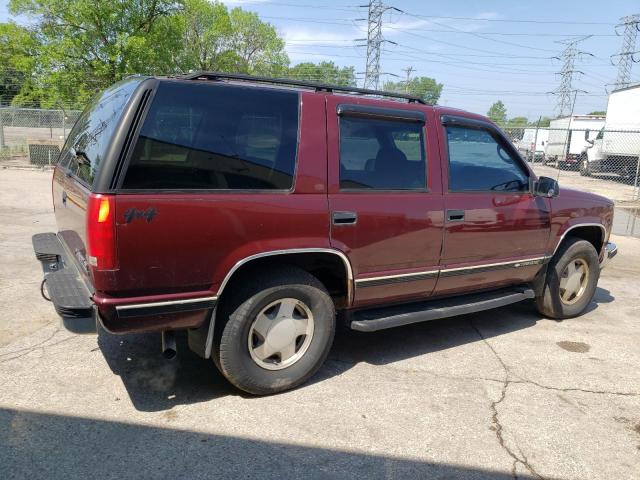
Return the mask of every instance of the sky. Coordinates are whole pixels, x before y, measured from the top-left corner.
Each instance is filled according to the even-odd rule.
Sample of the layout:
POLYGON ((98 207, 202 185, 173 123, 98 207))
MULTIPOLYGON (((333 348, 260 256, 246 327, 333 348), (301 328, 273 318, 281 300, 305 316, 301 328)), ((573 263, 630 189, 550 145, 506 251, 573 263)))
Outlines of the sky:
MULTIPOLYGON (((493 101, 503 100, 509 117, 524 116, 534 120, 539 116, 555 116, 557 96, 550 93, 559 87, 561 63, 558 58, 564 47, 561 41, 587 35, 593 35, 578 45, 583 53, 576 62, 575 69, 582 72, 574 75, 573 88, 588 92, 577 94, 574 113, 583 114, 596 110, 605 110, 607 101, 606 85, 615 81, 617 68, 610 63, 611 56, 621 50, 622 37, 616 35, 616 25, 622 16, 640 13, 638 0, 609 0, 605 3, 581 0, 495 1, 474 2, 466 0, 439 2, 400 0, 386 0, 385 4, 401 10, 390 10, 383 16, 383 35, 385 39, 381 56, 382 81, 406 79, 405 68, 412 67, 412 76, 429 76, 444 84, 440 104, 485 114, 493 101)), ((354 66, 361 86, 366 61, 365 39, 367 8, 358 7, 366 0, 229 0, 222 3, 258 13, 262 19, 274 25, 286 42, 286 49, 292 64, 308 61, 316 62, 330 60, 341 66, 354 66)), ((0 21, 8 20, 7 0, 0 0, 0 21)), ((631 79, 640 83, 640 64, 634 64, 631 79)))

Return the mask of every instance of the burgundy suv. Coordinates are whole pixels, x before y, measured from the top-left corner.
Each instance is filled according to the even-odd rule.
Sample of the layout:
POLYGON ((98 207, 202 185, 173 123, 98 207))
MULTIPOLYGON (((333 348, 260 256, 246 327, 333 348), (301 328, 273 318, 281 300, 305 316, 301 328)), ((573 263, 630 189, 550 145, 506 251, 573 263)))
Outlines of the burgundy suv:
POLYGON ((254 394, 275 393, 301 384, 318 370, 331 348, 337 318, 352 329, 366 332, 489 309, 532 298, 543 316, 560 319, 579 315, 592 299, 603 263, 617 252, 609 240, 614 206, 607 198, 559 187, 552 178, 536 177, 501 130, 485 117, 450 108, 425 105, 415 97, 366 90, 226 74, 201 73, 177 78, 132 77, 109 88, 90 103, 71 132, 54 173, 52 194, 59 233, 35 234, 32 244, 45 272, 46 289, 67 329, 80 333, 96 332, 98 323, 110 333, 161 332, 165 355, 175 355, 175 330, 187 330, 190 349, 205 358, 210 358, 236 387, 254 394))

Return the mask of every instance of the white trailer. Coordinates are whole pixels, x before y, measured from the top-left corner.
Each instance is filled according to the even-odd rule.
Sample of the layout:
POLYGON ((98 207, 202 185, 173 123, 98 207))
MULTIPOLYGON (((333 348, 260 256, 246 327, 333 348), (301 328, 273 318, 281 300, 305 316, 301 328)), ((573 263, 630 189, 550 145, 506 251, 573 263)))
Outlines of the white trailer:
POLYGON ((545 129, 527 128, 523 131, 523 136, 518 145, 518 149, 523 156, 525 158, 529 161, 533 161, 544 158, 545 148, 548 140, 549 130, 545 129))
POLYGON ((605 123, 605 116, 589 115, 575 115, 557 119, 550 121, 548 142, 545 148, 545 163, 550 162, 554 163, 557 168, 577 168, 582 154, 590 146, 590 142, 594 140, 605 123))
POLYGON ((583 175, 589 175, 596 172, 611 172, 632 180, 636 177, 640 160, 640 84, 630 87, 613 91, 609 96, 605 125, 603 129, 589 147, 582 159, 580 170, 583 175))

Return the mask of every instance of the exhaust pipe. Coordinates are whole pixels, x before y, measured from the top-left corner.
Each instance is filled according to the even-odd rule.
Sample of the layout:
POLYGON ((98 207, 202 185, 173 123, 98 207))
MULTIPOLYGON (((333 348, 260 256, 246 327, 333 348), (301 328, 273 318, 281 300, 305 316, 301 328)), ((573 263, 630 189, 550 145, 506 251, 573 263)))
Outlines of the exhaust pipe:
POLYGON ((162 354, 165 359, 170 360, 174 359, 177 355, 177 351, 175 335, 174 331, 162 331, 162 354))

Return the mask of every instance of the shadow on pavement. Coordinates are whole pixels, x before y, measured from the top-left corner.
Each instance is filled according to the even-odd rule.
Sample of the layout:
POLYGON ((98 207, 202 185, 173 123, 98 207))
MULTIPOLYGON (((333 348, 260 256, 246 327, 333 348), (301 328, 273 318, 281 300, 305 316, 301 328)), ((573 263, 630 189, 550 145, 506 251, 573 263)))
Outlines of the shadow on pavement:
MULTIPOLYGON (((201 359, 189 350, 186 341, 186 334, 178 335, 178 354, 176 360, 168 361, 161 356, 160 334, 114 336, 101 331, 98 338, 98 344, 111 370, 121 378, 135 408, 141 411, 156 411, 167 410, 176 405, 202 402, 228 395, 246 396, 228 383, 210 360, 201 359)), ((484 337, 489 338, 532 327, 541 319, 532 302, 525 302, 493 310, 452 318, 422 323, 370 333, 357 332, 344 328, 338 330, 328 361, 308 383, 315 383, 347 371, 358 363, 363 362, 375 365, 383 365, 481 340, 476 330, 471 323, 481 330, 484 337)), ((608 290, 598 287, 594 297, 586 312, 594 311, 600 303, 608 303, 615 300, 608 290)))
POLYGON ((175 479, 222 478, 291 479, 310 478, 350 478, 381 479, 400 478, 487 479, 505 480, 513 478, 510 474, 451 465, 289 444, 251 440, 243 438, 77 417, 63 416, 0 408, 0 479, 45 478, 83 479, 94 478, 168 478, 175 479))

